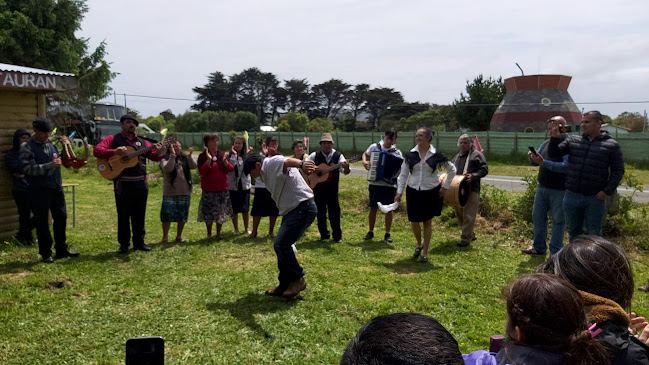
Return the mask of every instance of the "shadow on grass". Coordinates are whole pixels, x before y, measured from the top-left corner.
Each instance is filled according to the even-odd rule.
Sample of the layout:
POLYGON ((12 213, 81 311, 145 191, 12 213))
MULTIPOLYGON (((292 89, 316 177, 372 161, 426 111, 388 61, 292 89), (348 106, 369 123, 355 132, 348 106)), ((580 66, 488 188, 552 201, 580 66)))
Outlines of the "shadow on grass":
POLYGON ((394 246, 382 240, 380 241, 365 240, 358 243, 349 244, 349 246, 354 247, 358 247, 362 249, 362 251, 368 251, 370 252, 384 250, 390 250, 394 249, 394 246))
MULTIPOLYGON (((395 273, 400 274, 407 274, 422 273, 434 270, 438 270, 442 267, 436 266, 431 260, 427 263, 423 263, 414 258, 410 257, 390 263, 382 263, 383 266, 394 271, 395 273)), ((432 258, 428 257, 432 260, 432 258)))
POLYGON ((208 303, 206 307, 209 310, 215 311, 220 310, 224 310, 229 312, 231 316, 235 318, 252 330, 265 338, 272 338, 273 336, 260 325, 255 319, 255 315, 261 315, 288 310, 296 304, 296 299, 291 299, 287 300, 283 298, 269 296, 259 293, 248 293, 247 295, 232 302, 224 303, 208 303))
POLYGON ((529 274, 535 272, 539 265, 543 264, 546 260, 546 257, 542 256, 535 256, 531 255, 519 263, 519 265, 517 269, 517 273, 519 276, 529 274))
POLYGON ((333 246, 337 244, 330 240, 314 240, 310 241, 305 241, 299 242, 295 245, 299 250, 320 249, 328 250, 329 251, 333 251, 333 246))
POLYGON ((433 254, 438 255, 449 255, 453 254, 457 252, 469 252, 474 250, 472 243, 466 247, 461 247, 457 246, 458 240, 448 240, 446 241, 434 246, 432 244, 429 250, 429 255, 433 254))

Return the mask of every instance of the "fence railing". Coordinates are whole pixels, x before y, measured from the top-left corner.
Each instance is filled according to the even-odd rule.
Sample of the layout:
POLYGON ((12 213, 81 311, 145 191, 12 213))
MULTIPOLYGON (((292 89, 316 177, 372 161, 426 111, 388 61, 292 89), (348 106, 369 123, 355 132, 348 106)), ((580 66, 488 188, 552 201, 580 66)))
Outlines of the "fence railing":
MULTIPOLYGON (((470 136, 477 136, 480 143, 486 153, 493 155, 526 154, 530 145, 536 148, 549 137, 544 133, 492 132, 470 132, 470 136)), ((358 154, 366 150, 368 146, 381 140, 384 133, 378 132, 333 132, 334 148, 347 154, 358 154)), ((613 135, 620 145, 624 154, 625 161, 649 161, 649 133, 624 134, 613 135)), ((256 143, 258 137, 277 136, 279 143, 279 149, 288 153, 294 140, 308 137, 310 142, 309 151, 317 150, 321 134, 304 132, 249 132, 249 144, 259 150, 260 145, 256 143)), ((434 135, 432 145, 450 155, 457 151, 457 139, 463 133, 457 132, 439 132, 434 135)), ((203 146, 203 133, 176 133, 175 135, 183 146, 203 146)), ((414 139, 415 131, 407 131, 398 133, 397 145, 403 151, 407 151, 415 145, 414 139)), ((231 149, 231 132, 216 132, 220 138, 220 150, 231 149)), ((163 137, 159 133, 147 134, 148 137, 159 140, 163 137)))

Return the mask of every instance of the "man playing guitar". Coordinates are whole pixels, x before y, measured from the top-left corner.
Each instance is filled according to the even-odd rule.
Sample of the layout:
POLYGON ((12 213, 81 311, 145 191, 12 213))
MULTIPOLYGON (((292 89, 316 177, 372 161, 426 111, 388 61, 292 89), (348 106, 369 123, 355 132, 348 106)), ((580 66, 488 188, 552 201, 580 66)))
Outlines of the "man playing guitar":
POLYGON ((341 169, 345 175, 350 174, 349 164, 341 153, 332 148, 333 144, 333 139, 330 133, 323 133, 320 142, 321 150, 310 154, 308 160, 313 161, 317 167, 322 164, 331 165, 340 163, 342 168, 330 172, 332 175, 330 180, 320 183, 313 189, 315 202, 318 210, 317 216, 318 228, 322 240, 326 240, 330 238, 330 234, 327 225, 327 209, 329 213, 329 218, 331 225, 333 241, 337 243, 342 242, 342 233, 340 223, 341 211, 338 196, 339 178, 341 169))
MULTIPOLYGON (((118 240, 120 244, 119 254, 124 254, 128 252, 131 236, 131 224, 133 233, 133 250, 151 251, 151 247, 144 243, 146 206, 148 194, 148 184, 146 174, 146 158, 155 161, 161 160, 161 144, 157 143, 154 149, 144 155, 137 156, 139 160, 136 166, 124 169, 114 181, 115 198, 118 216, 118 240)), ((126 145, 136 149, 151 147, 148 141, 136 135, 135 130, 139 123, 133 115, 125 114, 120 119, 122 129, 120 133, 107 137, 94 147, 94 156, 98 158, 107 159, 115 155, 125 155, 127 151, 126 145)))

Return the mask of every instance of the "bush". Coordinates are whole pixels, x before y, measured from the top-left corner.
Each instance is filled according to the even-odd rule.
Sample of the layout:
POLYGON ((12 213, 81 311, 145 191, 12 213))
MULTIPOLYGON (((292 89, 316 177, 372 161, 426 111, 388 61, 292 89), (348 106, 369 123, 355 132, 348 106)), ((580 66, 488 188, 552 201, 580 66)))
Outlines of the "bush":
POLYGON ((638 203, 633 202, 634 193, 643 191, 643 186, 634 174, 626 172, 623 180, 625 185, 632 190, 631 194, 623 196, 618 195, 617 193, 607 199, 607 216, 602 228, 604 236, 618 236, 635 235, 647 231, 647 226, 642 222, 646 222, 647 214, 646 208, 640 209, 638 203))
POLYGON ((522 178, 527 184, 527 188, 523 194, 516 201, 514 208, 514 214, 518 227, 527 234, 533 232, 533 208, 537 187, 538 189, 538 181, 537 176, 533 175, 527 176, 522 178))
POLYGON ((311 120, 308 124, 307 131, 310 132, 318 132, 320 133, 331 132, 334 128, 332 121, 326 118, 318 118, 311 120))
POLYGON ((509 226, 514 220, 510 207, 513 206, 515 200, 513 195, 502 189, 489 185, 484 184, 481 186, 479 214, 487 220, 499 222, 501 226, 509 226))

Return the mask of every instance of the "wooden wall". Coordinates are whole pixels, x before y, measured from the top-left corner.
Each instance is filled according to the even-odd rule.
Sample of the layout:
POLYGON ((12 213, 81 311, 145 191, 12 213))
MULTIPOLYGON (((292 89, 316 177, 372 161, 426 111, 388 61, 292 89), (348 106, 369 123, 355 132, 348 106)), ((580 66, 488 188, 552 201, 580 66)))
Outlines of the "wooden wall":
POLYGON ((38 117, 45 117, 46 107, 45 98, 45 94, 41 92, 19 91, 0 90, 0 237, 5 238, 10 237, 18 227, 18 216, 14 202, 11 194, 12 182, 11 174, 7 170, 5 164, 5 152, 12 148, 12 139, 14 132, 18 129, 24 129, 31 132, 33 120, 38 117))

